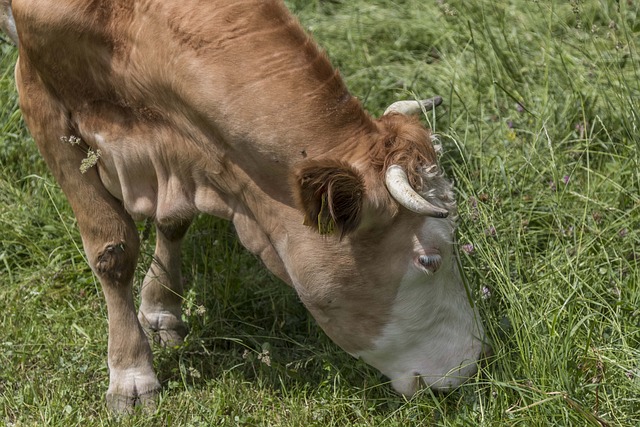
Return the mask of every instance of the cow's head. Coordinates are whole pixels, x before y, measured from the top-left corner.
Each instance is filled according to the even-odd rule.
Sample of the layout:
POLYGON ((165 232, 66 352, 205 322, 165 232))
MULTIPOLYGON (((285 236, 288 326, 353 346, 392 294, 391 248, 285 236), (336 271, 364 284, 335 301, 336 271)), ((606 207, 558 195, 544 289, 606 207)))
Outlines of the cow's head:
POLYGON ((445 390, 458 386, 477 371, 477 362, 483 350, 483 328, 460 277, 454 236, 456 207, 451 183, 445 179, 439 166, 431 134, 414 115, 430 105, 412 102, 393 104, 382 117, 373 123, 375 131, 362 137, 354 149, 336 159, 330 153, 326 158, 310 160, 300 165, 296 172, 296 193, 298 204, 313 235, 292 236, 287 269, 302 300, 323 329, 339 345, 352 355, 360 357, 390 378, 395 389, 404 395, 412 395, 422 382, 434 389, 445 390))

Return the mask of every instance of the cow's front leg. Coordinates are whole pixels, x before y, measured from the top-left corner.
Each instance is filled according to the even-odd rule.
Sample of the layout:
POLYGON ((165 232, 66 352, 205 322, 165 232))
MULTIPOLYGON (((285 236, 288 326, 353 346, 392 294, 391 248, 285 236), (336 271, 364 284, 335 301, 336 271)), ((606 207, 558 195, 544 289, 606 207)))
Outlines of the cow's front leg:
POLYGON ((92 190, 87 192, 86 198, 90 203, 79 200, 74 196, 69 197, 75 212, 90 265, 100 281, 107 305, 109 333, 108 338, 108 363, 110 379, 107 394, 107 406, 117 412, 126 412, 139 405, 153 408, 160 385, 153 368, 151 349, 145 334, 137 318, 132 291, 132 284, 139 251, 139 240, 136 227, 133 221, 123 208, 121 203, 110 196, 99 183, 94 181, 95 173, 87 172, 76 185, 82 187, 90 183, 94 183, 92 190))
MULTIPOLYGON (((107 304, 109 321, 108 361, 110 380, 107 395, 107 405, 116 412, 126 412, 138 405, 154 408, 155 398, 160 386, 153 368, 151 350, 143 330, 136 316, 131 284, 137 256, 137 236, 133 227, 133 235, 119 242, 101 244, 102 251, 87 250, 94 270, 100 279, 107 304)), ((89 247, 83 234, 85 247, 89 247)))
POLYGON ((132 291, 132 283, 139 250, 139 239, 134 222, 121 203, 108 192, 102 183, 97 171, 103 165, 99 162, 82 173, 81 166, 87 157, 88 147, 83 143, 72 144, 60 141, 80 136, 70 120, 71 115, 45 88, 37 73, 32 70, 28 61, 20 59, 16 74, 21 97, 21 109, 26 122, 37 144, 51 171, 70 202, 76 217, 90 266, 99 279, 106 299, 109 320, 108 357, 110 380, 107 396, 108 405, 116 411, 125 411, 138 404, 151 404, 160 387, 153 369, 151 348, 136 315, 132 291))
POLYGON ((181 242, 191 222, 189 219, 168 225, 156 224, 156 245, 153 260, 144 280, 141 293, 142 299, 138 316, 140 322, 154 340, 165 346, 175 346, 181 344, 188 331, 186 324, 181 319, 181 307, 183 295, 183 290, 181 274, 181 242))

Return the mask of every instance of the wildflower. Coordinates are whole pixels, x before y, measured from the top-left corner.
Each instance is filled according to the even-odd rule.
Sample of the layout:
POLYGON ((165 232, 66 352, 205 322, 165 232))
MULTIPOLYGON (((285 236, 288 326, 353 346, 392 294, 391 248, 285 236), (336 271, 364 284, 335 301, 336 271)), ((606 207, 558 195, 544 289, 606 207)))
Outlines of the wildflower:
POLYGON ((487 286, 483 286, 481 290, 481 298, 484 300, 486 300, 491 297, 491 293, 490 289, 487 286))
POLYGON ((87 151, 87 157, 81 161, 80 170, 82 174, 86 173, 89 169, 97 164, 99 159, 101 155, 101 150, 98 149, 94 151, 90 147, 87 151))
POLYGON ((485 233, 490 236, 494 237, 497 235, 497 231, 495 227, 492 224, 486 231, 485 233))
POLYGON ((470 197, 468 201, 468 203, 470 207, 470 215, 473 220, 474 220, 478 219, 479 215, 479 211, 477 205, 477 201, 474 197, 470 197))
POLYGON ((518 102, 515 107, 517 111, 517 112, 522 113, 525 111, 525 110, 522 104, 518 102))
MULTIPOLYGON (((89 169, 97 164, 100 157, 102 153, 100 149, 93 150, 90 146, 86 153, 86 158, 82 160, 80 166, 80 170, 82 174, 86 173, 89 169)), ((74 146, 82 144, 82 140, 78 137, 72 135, 68 137, 64 136, 60 137, 60 141, 74 146)))
POLYGON ((64 143, 68 143, 72 145, 78 145, 82 142, 81 139, 75 136, 72 135, 68 137, 64 136, 60 137, 60 141, 64 143))
POLYGON ((570 180, 570 176, 568 175, 564 175, 563 177, 563 181, 565 185, 569 185, 568 184, 570 180))
POLYGON ((191 366, 188 369, 189 373, 191 376, 192 377, 198 379, 196 378, 201 378, 201 375, 199 371, 195 368, 191 366))
POLYGON ((600 224, 602 222, 603 216, 599 211, 595 211, 592 213, 592 217, 596 224, 600 224))
POLYGON ((465 254, 470 255, 474 252, 475 249, 473 244, 472 243, 468 243, 463 245, 462 244, 462 249, 465 254))
POLYGON ((264 350, 262 353, 258 354, 258 360, 270 367, 271 365, 271 361, 270 357, 269 352, 268 350, 264 350))

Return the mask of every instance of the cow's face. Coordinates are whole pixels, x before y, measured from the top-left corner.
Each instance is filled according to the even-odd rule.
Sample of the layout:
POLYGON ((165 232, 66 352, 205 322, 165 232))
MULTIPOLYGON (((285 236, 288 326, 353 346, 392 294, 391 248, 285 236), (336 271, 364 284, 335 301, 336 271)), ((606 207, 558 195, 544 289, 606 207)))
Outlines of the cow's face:
MULTIPOLYGON (((393 162, 402 170, 394 170, 388 159, 371 159, 379 152, 375 146, 353 159, 310 161, 297 172, 299 204, 305 213, 308 232, 290 236, 288 259, 283 260, 300 297, 325 332, 346 351, 375 367, 391 379, 395 390, 406 395, 412 395, 422 383, 441 391, 458 386, 477 371, 477 362, 483 350, 483 328, 460 277, 454 241, 454 223, 456 212, 451 186, 439 172, 430 136, 426 130, 416 132, 417 122, 406 119, 411 131, 422 139, 411 142, 419 152, 410 152, 408 156, 395 155, 403 161, 393 162), (396 171, 404 183, 418 189, 392 188, 396 171), (396 201, 404 192, 409 192, 409 200, 396 201), (408 168, 415 174, 412 178, 403 171, 408 168), (418 195, 425 203, 414 199, 418 195)), ((385 136, 383 156, 391 156, 395 143, 385 136)), ((394 117, 392 121, 404 121, 405 117, 394 117)), ((389 126, 382 124, 383 131, 389 126)))

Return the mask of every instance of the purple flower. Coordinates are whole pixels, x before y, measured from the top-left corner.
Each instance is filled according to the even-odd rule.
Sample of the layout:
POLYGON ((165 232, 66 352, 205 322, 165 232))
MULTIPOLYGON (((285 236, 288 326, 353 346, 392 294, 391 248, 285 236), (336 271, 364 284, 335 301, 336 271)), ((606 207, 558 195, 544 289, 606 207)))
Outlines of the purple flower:
POLYGON ((463 245, 462 244, 462 249, 466 254, 471 255, 474 251, 475 249, 473 244, 472 243, 468 243, 463 245))
POLYGON ((516 107, 515 105, 516 110, 520 113, 523 113, 525 110, 522 104, 520 103, 516 103, 516 107))
POLYGON ((495 227, 492 224, 486 231, 485 233, 490 236, 496 236, 497 232, 495 227))
POLYGON ((513 121, 509 120, 506 123, 508 128, 511 129, 513 129, 514 125, 513 121))
POLYGON ((564 175, 563 177, 563 181, 565 185, 569 185, 568 184, 570 180, 570 176, 568 175, 564 175))
POLYGON ((592 214, 592 217, 595 222, 595 223, 599 224, 601 223, 603 219, 603 215, 598 211, 594 211, 592 214))
POLYGON ((481 298, 485 300, 491 297, 491 293, 490 289, 486 286, 483 286, 481 290, 481 298))

